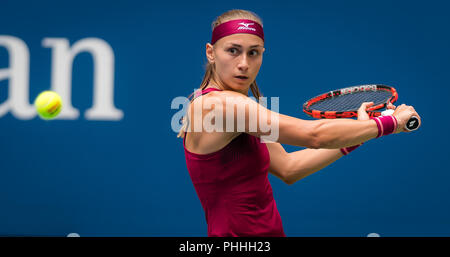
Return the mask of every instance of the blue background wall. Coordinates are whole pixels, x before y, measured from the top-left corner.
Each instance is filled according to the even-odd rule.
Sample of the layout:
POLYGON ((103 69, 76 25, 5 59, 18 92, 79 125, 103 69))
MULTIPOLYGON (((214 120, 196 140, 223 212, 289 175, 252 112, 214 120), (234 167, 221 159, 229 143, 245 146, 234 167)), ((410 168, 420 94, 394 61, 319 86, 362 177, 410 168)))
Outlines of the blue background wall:
MULTIPOLYGON (((121 121, 94 121, 85 119, 82 113, 92 105, 93 64, 90 54, 81 54, 74 60, 72 94, 73 106, 80 110, 81 116, 75 120, 19 120, 9 113, 0 118, 0 235, 64 236, 71 232, 86 236, 207 236, 204 214, 186 169, 182 142, 171 129, 170 122, 176 111, 169 108, 173 98, 190 94, 201 82, 205 62, 204 49, 211 36, 210 24, 215 17, 228 10, 236 8, 252 10, 263 18, 266 38, 264 62, 257 80, 264 95, 280 97, 280 113, 310 120, 301 110, 301 104, 310 97, 331 89, 367 83, 382 83, 394 86, 399 93, 399 103, 413 105, 422 117, 423 124, 419 132, 391 136, 368 142, 356 151, 321 171, 289 187, 270 175, 275 197, 287 236, 364 236, 373 232, 385 236, 450 236, 449 167, 448 163, 449 121, 442 116, 448 109, 450 58, 450 6, 444 1, 201 1, 194 2, 184 1, 16 1, 2 0, 0 12, 0 34, 18 37, 28 45, 30 52, 30 104, 41 91, 50 89, 51 69, 51 50, 42 46, 42 39, 48 37, 65 37, 72 43, 87 37, 101 38, 110 44, 115 53, 115 106, 125 113, 121 121)), ((8 67, 8 52, 0 46, 0 69, 8 67)), ((0 103, 8 98, 8 81, 0 82, 0 103)), ((301 149, 286 145, 288 152, 301 149)))

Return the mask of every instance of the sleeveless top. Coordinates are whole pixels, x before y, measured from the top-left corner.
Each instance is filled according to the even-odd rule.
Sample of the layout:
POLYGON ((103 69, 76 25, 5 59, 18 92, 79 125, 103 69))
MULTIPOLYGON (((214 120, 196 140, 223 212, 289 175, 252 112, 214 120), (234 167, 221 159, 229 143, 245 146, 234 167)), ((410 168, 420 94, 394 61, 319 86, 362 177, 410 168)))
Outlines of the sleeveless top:
MULTIPOLYGON (((259 138, 243 133, 238 136, 223 148, 215 152, 207 154, 198 154, 188 151, 185 146, 186 132, 183 142, 187 167, 195 189, 203 207, 208 228, 208 236, 229 237, 235 236, 250 237, 260 236, 273 237, 285 237, 280 216, 273 197, 273 191, 268 179, 268 172, 270 161, 269 153, 265 143, 261 143, 259 138)), ((202 91, 201 95, 220 89, 210 88, 202 91)))

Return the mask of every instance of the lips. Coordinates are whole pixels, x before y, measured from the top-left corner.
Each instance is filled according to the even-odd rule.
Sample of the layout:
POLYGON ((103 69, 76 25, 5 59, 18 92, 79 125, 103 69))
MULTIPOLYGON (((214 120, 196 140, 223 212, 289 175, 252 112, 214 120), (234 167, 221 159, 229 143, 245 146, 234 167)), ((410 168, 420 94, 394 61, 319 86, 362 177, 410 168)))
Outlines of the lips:
POLYGON ((242 80, 246 80, 249 78, 246 76, 234 76, 237 78, 242 80))

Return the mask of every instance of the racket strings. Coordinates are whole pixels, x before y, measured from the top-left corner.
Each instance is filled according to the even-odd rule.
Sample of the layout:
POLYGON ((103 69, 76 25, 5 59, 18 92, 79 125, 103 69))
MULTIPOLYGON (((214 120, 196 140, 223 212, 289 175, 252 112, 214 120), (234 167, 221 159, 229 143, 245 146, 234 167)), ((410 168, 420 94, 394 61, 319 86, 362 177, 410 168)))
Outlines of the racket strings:
POLYGON ((321 111, 337 111, 341 112, 348 111, 354 111, 358 109, 363 102, 374 102, 374 106, 377 105, 386 103, 392 96, 392 93, 384 90, 380 90, 378 91, 367 91, 359 92, 348 94, 327 98, 311 105, 310 109, 321 111))

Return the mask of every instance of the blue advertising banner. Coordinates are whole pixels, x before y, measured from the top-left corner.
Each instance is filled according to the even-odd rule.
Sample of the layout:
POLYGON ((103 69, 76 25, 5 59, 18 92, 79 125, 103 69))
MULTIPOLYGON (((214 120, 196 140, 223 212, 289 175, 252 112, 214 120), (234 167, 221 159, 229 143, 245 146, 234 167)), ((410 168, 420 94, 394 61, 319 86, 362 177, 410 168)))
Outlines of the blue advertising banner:
MULTIPOLYGON (((389 136, 370 141, 324 169, 289 186, 271 174, 269 178, 286 236, 450 236, 450 206, 449 121, 445 117, 447 106, 446 96, 450 94, 450 15, 450 5, 445 1, 252 1, 84 1, 19 1, 1 0, 0 12, 0 236, 66 236, 70 234, 84 236, 207 236, 207 226, 204 212, 187 170, 182 141, 177 135, 183 100, 199 87, 205 72, 206 59, 205 46, 211 39, 211 24, 217 16, 231 9, 251 10, 263 19, 266 49, 257 80, 264 97, 278 97, 279 113, 302 119, 314 120, 302 112, 302 104, 311 97, 330 90, 364 84, 386 84, 395 87, 400 95, 397 104, 413 105, 423 120, 419 131, 389 136), (33 105, 34 100, 43 90, 54 90, 62 96, 63 108, 57 119, 47 121, 39 118, 33 105)), ((302 147, 284 145, 287 152, 299 151, 302 147)))

